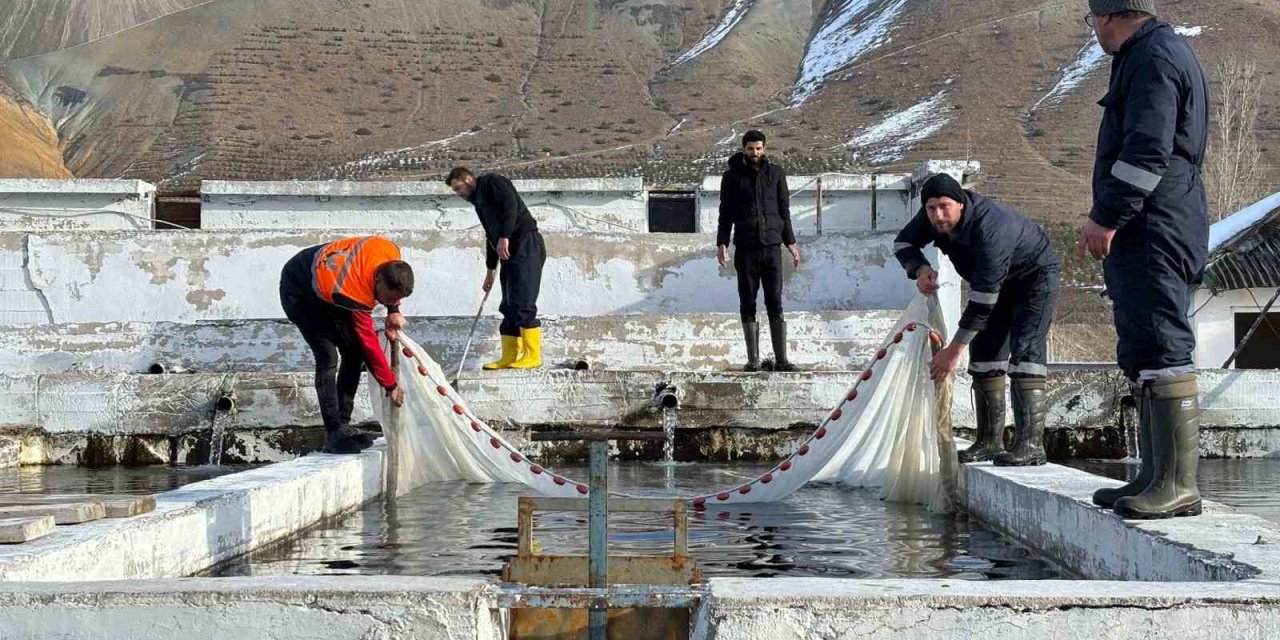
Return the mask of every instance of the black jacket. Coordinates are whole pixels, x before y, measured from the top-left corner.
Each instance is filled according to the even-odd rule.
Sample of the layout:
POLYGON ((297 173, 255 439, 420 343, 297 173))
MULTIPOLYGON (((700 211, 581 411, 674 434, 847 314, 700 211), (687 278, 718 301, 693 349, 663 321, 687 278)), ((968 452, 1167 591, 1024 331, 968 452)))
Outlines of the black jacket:
POLYGON ((785 173, 780 166, 772 164, 765 158, 759 171, 749 166, 743 153, 739 152, 730 158, 728 170, 723 174, 721 185, 717 245, 729 245, 731 229, 735 246, 760 246, 791 245, 796 243, 790 216, 789 195, 785 173))
POLYGON ((1089 218, 1106 227, 1118 229, 1143 210, 1144 202, 1156 192, 1185 193, 1187 184, 1197 181, 1204 159, 1209 125, 1208 86, 1203 72, 1189 44, 1166 23, 1158 19, 1147 21, 1123 46, 1113 60, 1108 94, 1099 102, 1105 110, 1099 132, 1093 181, 1094 204, 1089 218))
POLYGON ((1022 280, 1043 269, 1060 270, 1058 260, 1047 235, 1041 227, 1012 208, 974 192, 965 191, 964 209, 960 223, 950 234, 939 234, 932 225, 923 206, 895 238, 895 254, 910 278, 915 279, 920 267, 928 264, 920 248, 932 243, 951 260, 958 274, 971 284, 969 300, 960 320, 956 339, 967 344, 978 331, 984 330, 1005 280, 1022 280))
POLYGON ((487 173, 476 177, 476 187, 469 200, 473 205, 486 235, 486 267, 491 270, 498 268, 499 259, 496 248, 500 238, 508 238, 511 253, 515 255, 517 246, 524 235, 538 230, 536 222, 510 180, 499 174, 487 173))

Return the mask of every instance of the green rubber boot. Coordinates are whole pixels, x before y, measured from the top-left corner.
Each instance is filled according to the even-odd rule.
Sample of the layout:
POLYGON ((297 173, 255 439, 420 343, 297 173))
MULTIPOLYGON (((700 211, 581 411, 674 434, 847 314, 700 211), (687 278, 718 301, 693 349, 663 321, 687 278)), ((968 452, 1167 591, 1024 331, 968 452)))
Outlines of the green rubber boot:
POLYGON ((1160 519, 1174 517, 1199 515, 1202 511, 1202 504, 1196 483, 1199 457, 1198 439, 1199 423, 1198 388, 1195 374, 1154 381, 1149 384, 1150 426, 1153 456, 1152 478, 1147 488, 1137 495, 1118 498, 1113 509, 1121 517, 1135 519, 1160 519))
MULTIPOLYGON (((1135 383, 1131 385, 1131 395, 1137 404, 1139 421, 1138 436, 1140 449, 1137 453, 1140 457, 1140 469, 1138 475, 1130 482, 1120 487, 1098 489, 1093 495, 1093 501, 1096 505, 1111 509, 1119 498, 1136 495, 1142 492, 1151 482, 1153 457, 1150 426, 1150 396, 1141 385, 1135 383)), ((1136 452, 1130 452, 1131 457, 1136 452)))
POLYGON ((1040 466, 1046 464, 1047 458, 1043 444, 1043 438, 1045 423, 1045 398, 1046 382, 1045 378, 1013 378, 1012 399, 1016 434, 1013 450, 996 455, 993 460, 994 466, 1040 466))
POLYGON ((973 395, 976 420, 977 440, 967 449, 957 453, 960 463, 978 462, 991 460, 998 454, 1004 452, 1003 437, 1005 422, 1005 399, 1006 377, 1001 376, 989 378, 974 378, 973 383, 973 395))

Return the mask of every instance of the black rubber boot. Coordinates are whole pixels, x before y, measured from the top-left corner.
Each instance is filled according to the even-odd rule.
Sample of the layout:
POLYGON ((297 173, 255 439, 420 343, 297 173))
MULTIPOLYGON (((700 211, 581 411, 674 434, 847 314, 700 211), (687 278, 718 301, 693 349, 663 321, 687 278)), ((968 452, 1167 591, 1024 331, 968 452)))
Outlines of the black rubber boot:
POLYGON ((364 431, 348 424, 345 424, 339 428, 339 434, 353 440, 360 446, 361 450, 369 448, 373 444, 374 438, 364 431))
POLYGON ((1042 378, 1015 378, 1012 382, 1012 399, 1015 427, 1015 442, 1012 450, 995 456, 992 463, 996 466, 1038 466, 1046 464, 1047 459, 1043 443, 1045 420, 1045 398, 1046 380, 1042 378))
POLYGON ((750 322, 744 321, 742 322, 748 357, 748 361, 743 370, 747 372, 754 372, 759 371, 760 367, 759 350, 759 329, 758 322, 752 321, 750 322))
POLYGON ((1138 435, 1140 452, 1130 452, 1130 456, 1136 455, 1140 456, 1140 469, 1138 475, 1130 482, 1120 487, 1098 489, 1093 495, 1093 501, 1096 505, 1111 509, 1119 498, 1139 494, 1150 484, 1152 475, 1152 449, 1150 425, 1149 421, 1150 413, 1149 395, 1141 385, 1131 383, 1131 395, 1137 405, 1138 415, 1138 435))
POLYGON ((1153 381, 1148 386, 1150 423, 1153 464, 1151 482, 1140 494, 1120 498, 1115 502, 1114 511, 1122 517, 1136 519, 1160 519, 1173 517, 1201 515, 1202 505, 1196 482, 1199 456, 1199 416, 1197 379, 1193 373, 1183 376, 1153 381))
POLYGON ((780 372, 793 372, 797 369, 789 360, 787 354, 787 339, 786 322, 779 316, 770 316, 769 325, 774 356, 774 363, 773 370, 780 372))
POLYGON ((325 439, 320 452, 335 454, 358 454, 364 449, 353 437, 343 434, 341 428, 335 429, 330 429, 326 428, 325 439))
POLYGON ((1000 376, 988 378, 974 378, 972 389, 975 409, 977 438, 971 447, 957 453, 961 463, 979 462, 991 460, 998 454, 1004 452, 1003 437, 1005 422, 1005 399, 1006 377, 1000 376))

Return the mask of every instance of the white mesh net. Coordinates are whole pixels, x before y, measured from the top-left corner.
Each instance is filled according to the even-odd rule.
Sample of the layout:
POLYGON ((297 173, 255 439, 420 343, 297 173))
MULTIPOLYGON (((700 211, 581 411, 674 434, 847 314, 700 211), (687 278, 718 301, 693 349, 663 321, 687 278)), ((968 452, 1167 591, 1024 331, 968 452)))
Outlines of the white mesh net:
MULTIPOLYGON (((753 481, 691 498, 695 506, 782 500, 811 480, 878 489, 883 500, 925 504, 936 510, 950 510, 955 493, 956 467, 947 411, 938 412, 940 395, 949 406, 950 382, 938 386, 928 378, 932 352, 931 327, 937 327, 936 340, 944 339, 937 299, 919 297, 911 303, 857 382, 838 400, 830 414, 793 454, 753 481)), ((586 495, 586 486, 545 469, 523 454, 472 413, 450 384, 440 367, 412 340, 402 335, 401 381, 406 393, 405 405, 400 409, 399 428, 388 429, 391 468, 389 482, 400 494, 432 481, 521 482, 543 495, 571 497, 586 495)), ((375 414, 387 426, 391 406, 376 385, 372 385, 375 414)))

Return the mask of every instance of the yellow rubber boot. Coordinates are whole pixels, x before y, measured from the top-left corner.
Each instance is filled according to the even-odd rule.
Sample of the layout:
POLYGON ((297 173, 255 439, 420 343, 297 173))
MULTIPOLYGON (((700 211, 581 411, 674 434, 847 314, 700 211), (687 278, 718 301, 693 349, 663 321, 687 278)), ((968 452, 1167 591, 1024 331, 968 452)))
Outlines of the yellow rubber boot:
POLYGON ((542 367, 541 342, 541 328, 521 329, 522 356, 509 366, 514 369, 527 369, 542 367))
POLYGON ((502 349, 502 354, 499 360, 484 364, 482 369, 489 370, 503 369, 510 368, 520 357, 520 349, 521 337, 501 335, 502 349))

